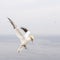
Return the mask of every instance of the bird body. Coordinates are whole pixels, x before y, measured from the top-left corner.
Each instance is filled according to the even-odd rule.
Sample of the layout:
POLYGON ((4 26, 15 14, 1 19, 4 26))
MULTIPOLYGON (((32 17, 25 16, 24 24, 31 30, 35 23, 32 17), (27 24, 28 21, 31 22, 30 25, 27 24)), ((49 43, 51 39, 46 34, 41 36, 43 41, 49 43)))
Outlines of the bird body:
POLYGON ((8 19, 13 27, 15 31, 18 38, 20 39, 21 43, 18 49, 16 50, 19 52, 20 52, 25 48, 26 50, 27 46, 26 46, 29 42, 34 40, 34 37, 29 30, 23 27, 19 28, 18 28, 14 22, 9 18, 8 19), (25 33, 24 35, 21 31, 22 29, 25 33))

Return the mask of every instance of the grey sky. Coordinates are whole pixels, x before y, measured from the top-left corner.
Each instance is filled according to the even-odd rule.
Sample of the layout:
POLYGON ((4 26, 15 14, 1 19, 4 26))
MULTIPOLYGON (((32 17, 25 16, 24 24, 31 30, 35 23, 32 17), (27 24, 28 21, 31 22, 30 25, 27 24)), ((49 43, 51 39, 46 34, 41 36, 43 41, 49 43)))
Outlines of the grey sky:
POLYGON ((60 35, 60 0, 0 0, 0 35, 7 34, 14 34, 12 26, 10 28, 10 23, 8 22, 7 17, 10 17, 17 25, 21 27, 21 26, 25 26, 29 28, 33 33, 45 35, 60 35))

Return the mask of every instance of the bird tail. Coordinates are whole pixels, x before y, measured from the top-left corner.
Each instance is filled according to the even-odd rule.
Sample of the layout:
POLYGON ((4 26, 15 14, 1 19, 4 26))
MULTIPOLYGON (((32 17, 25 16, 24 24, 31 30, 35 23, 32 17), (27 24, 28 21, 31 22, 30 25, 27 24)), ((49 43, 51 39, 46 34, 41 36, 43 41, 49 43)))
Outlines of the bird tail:
POLYGON ((18 49, 17 50, 18 53, 22 51, 24 48, 27 49, 26 45, 20 45, 18 49))

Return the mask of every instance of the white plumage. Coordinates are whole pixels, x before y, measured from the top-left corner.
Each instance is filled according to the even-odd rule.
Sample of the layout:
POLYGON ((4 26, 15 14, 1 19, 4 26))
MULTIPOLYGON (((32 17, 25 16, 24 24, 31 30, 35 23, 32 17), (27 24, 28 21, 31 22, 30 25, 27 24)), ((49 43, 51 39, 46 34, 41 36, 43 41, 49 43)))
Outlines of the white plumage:
POLYGON ((20 39, 21 43, 18 49, 16 50, 19 52, 20 52, 25 48, 26 50, 27 47, 26 46, 29 42, 34 40, 34 37, 29 30, 23 27, 19 28, 17 27, 13 21, 9 18, 8 19, 13 27, 15 31, 18 38, 20 39), (20 30, 22 30, 26 33, 24 35, 23 32, 20 30))

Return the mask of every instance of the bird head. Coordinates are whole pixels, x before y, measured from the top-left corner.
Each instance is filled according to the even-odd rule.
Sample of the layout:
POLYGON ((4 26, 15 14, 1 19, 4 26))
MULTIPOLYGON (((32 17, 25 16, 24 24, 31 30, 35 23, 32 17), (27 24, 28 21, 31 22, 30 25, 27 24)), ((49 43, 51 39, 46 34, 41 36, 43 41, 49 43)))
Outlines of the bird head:
POLYGON ((32 35, 30 35, 30 38, 33 43, 34 37, 33 35, 32 35))

